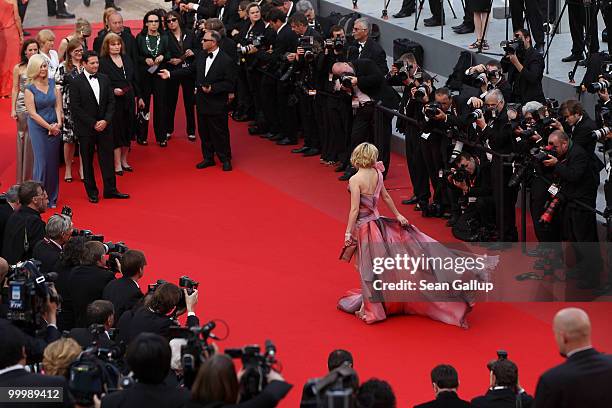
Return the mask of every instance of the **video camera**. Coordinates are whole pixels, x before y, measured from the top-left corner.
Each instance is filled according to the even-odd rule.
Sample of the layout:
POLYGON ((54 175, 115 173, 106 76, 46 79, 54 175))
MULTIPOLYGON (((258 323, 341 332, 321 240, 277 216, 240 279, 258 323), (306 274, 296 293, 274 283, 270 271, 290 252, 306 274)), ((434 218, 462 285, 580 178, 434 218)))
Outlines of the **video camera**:
POLYGON ((7 311, 6 318, 25 330, 35 332, 42 324, 42 315, 45 311, 44 308, 47 300, 59 304, 60 298, 53 289, 53 283, 57 277, 56 273, 43 274, 39 268, 41 264, 38 260, 31 259, 10 266, 6 279, 7 283, 3 290, 2 298, 7 307, 7 311))
POLYGON ((507 41, 501 41, 500 43, 500 47, 502 48, 506 55, 510 55, 519 53, 524 47, 524 45, 523 41, 519 38, 515 38, 507 41))
POLYGON ((359 380, 356 371, 347 365, 343 365, 333 370, 325 377, 314 379, 310 379, 304 387, 304 392, 300 406, 302 408, 338 408, 353 407, 355 403, 354 398, 355 393, 359 385, 359 380))
POLYGON ((225 349, 225 354, 235 359, 241 359, 243 370, 243 374, 240 381, 240 401, 246 401, 258 395, 264 389, 267 384, 267 376, 272 368, 277 364, 276 353, 276 348, 271 340, 266 340, 264 354, 261 353, 261 347, 258 345, 248 345, 242 348, 235 349, 225 349))

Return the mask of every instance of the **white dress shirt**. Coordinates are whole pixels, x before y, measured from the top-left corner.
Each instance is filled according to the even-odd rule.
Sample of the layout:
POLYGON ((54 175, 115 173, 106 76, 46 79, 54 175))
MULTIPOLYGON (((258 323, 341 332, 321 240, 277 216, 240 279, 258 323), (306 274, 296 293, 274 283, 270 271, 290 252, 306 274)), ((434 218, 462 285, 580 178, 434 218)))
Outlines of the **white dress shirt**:
POLYGON ((219 9, 218 19, 222 20, 224 14, 225 6, 224 6, 219 9))
POLYGON ((209 53, 206 58, 205 67, 205 77, 207 76, 210 69, 220 50, 220 48, 217 48, 217 49, 209 53), (212 55, 212 58, 209 56, 212 55))
POLYGON ((97 78, 92 78, 90 73, 86 70, 84 70, 84 74, 90 85, 94 93, 97 103, 100 104, 100 86, 99 82, 97 78))

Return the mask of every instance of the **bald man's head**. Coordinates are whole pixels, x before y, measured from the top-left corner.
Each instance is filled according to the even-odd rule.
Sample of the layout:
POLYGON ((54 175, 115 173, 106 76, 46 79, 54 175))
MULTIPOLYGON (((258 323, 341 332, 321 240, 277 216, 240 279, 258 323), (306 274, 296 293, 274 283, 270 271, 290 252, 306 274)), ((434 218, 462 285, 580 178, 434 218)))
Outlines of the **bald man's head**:
POLYGON ((566 308, 559 311, 555 316, 553 322, 553 327, 556 339, 561 355, 565 356, 572 351, 576 349, 586 347, 591 345, 591 327, 590 320, 587 314, 584 310, 577 308, 566 308))
POLYGON ((5 277, 8 272, 9 268, 9 264, 8 263, 4 258, 0 257, 0 286, 5 277))

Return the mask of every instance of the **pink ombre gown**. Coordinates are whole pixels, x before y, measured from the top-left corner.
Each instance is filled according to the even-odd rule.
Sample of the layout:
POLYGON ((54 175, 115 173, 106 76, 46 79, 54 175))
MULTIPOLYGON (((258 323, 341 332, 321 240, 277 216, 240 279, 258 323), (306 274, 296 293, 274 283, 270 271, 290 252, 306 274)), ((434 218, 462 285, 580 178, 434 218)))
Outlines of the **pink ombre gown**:
MULTIPOLYGON (((359 214, 354 233, 356 237, 355 264, 361 276, 361 288, 348 291, 338 302, 338 308, 343 311, 354 314, 364 305, 362 318, 367 323, 379 322, 394 314, 411 314, 425 316, 449 324, 467 328, 466 314, 473 308, 474 293, 462 291, 453 291, 443 295, 448 297, 441 300, 439 295, 434 302, 428 293, 420 292, 412 293, 410 302, 384 300, 371 303, 370 299, 373 294, 372 282, 379 277, 372 272, 373 258, 378 257, 389 257, 394 258, 397 254, 417 257, 422 254, 431 257, 452 257, 465 256, 466 254, 451 250, 420 231, 414 226, 402 227, 398 220, 380 216, 378 209, 379 196, 383 186, 383 176, 384 166, 379 162, 375 165, 378 172, 378 183, 373 195, 361 195, 359 214)), ((437 282, 449 282, 457 279, 459 275, 441 270, 418 270, 413 278, 416 282, 421 278, 437 282)), ((488 271, 497 264, 497 257, 488 257, 485 270, 476 272, 468 271, 458 279, 465 280, 472 279, 486 280, 488 271)), ((387 275, 385 280, 399 281, 399 276, 387 275)))

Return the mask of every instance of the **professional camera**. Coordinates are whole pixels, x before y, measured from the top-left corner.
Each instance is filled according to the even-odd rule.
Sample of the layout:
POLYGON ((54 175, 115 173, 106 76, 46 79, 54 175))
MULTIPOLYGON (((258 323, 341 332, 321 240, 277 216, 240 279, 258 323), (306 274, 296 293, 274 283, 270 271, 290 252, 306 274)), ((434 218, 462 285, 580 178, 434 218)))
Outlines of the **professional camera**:
POLYGON ((504 51, 507 55, 514 54, 518 53, 524 46, 523 41, 519 38, 513 38, 515 39, 500 42, 500 46, 504 51))
POLYGON ((297 48, 301 48, 304 49, 304 60, 307 62, 311 62, 315 59, 314 46, 315 42, 313 36, 302 36, 298 38, 298 43, 297 48))
POLYGON ((532 157, 535 162, 539 162, 540 163, 544 161, 549 159, 549 156, 557 157, 556 147, 548 145, 542 148, 536 148, 532 149, 531 154, 532 157))
POLYGON ((393 66, 399 71, 396 75, 398 79, 399 80, 403 82, 404 81, 408 79, 410 71, 413 69, 413 65, 405 63, 403 60, 396 60, 393 64, 393 66))
POLYGON ((468 124, 472 123, 479 119, 480 118, 482 118, 484 114, 482 110, 480 109, 474 109, 473 111, 468 114, 467 114, 465 119, 468 124))
POLYGON ((483 73, 475 73, 470 75, 466 75, 465 80, 467 84, 476 88, 480 88, 480 87, 488 82, 488 77, 486 72, 481 72, 483 73))
POLYGON ((414 94, 414 97, 417 102, 422 103, 424 98, 428 93, 428 89, 426 86, 422 85, 418 87, 414 94))
POLYGON ((345 46, 345 39, 342 37, 334 37, 336 38, 332 38, 325 40, 325 48, 336 51, 338 52, 343 50, 345 46))
POLYGON ((461 183, 459 182, 464 182, 468 179, 470 175, 464 167, 457 167, 455 171, 450 174, 451 178, 455 181, 461 183))
POLYGON ((423 109, 423 111, 424 115, 430 119, 434 118, 438 113, 439 110, 443 112, 443 108, 441 104, 437 102, 433 102, 426 104, 423 109))
POLYGON ((449 158, 449 163, 454 163, 461 153, 462 153, 464 145, 463 141, 459 140, 456 140, 449 158))
POLYGON ((119 268, 116 262, 120 262, 123 254, 129 250, 125 243, 121 242, 114 243, 109 241, 109 242, 104 243, 104 246, 108 255, 106 263, 106 267, 110 270, 115 273, 119 272, 119 268))
POLYGON ((225 353, 232 358, 241 359, 243 368, 243 374, 240 381, 240 401, 246 401, 258 395, 267 384, 267 375, 277 362, 276 355, 276 347, 270 340, 266 340, 265 345, 265 350, 262 355, 260 345, 248 345, 239 349, 225 349, 225 353))
POLYGON ((255 35, 247 37, 247 45, 241 45, 237 48, 242 55, 247 55, 249 50, 248 46, 251 45, 259 49, 262 48, 268 48, 270 44, 268 43, 267 38, 263 35, 255 35))
POLYGON ((56 273, 43 274, 39 268, 41 264, 38 260, 31 259, 10 266, 6 279, 7 283, 3 290, 2 298, 7 307, 6 318, 22 328, 31 331, 37 330, 43 322, 42 317, 47 299, 52 302, 59 304, 60 300, 59 296, 52 290, 53 283, 57 277, 56 273))
POLYGON ((182 288, 187 290, 188 294, 192 294, 195 289, 196 291, 200 283, 184 275, 179 278, 178 286, 182 288))
POLYGON ((344 74, 340 76, 339 79, 340 82, 343 87, 351 89, 352 87, 352 79, 354 76, 350 74, 344 74))
POLYGON ((606 79, 602 79, 602 80, 592 83, 587 86, 587 91, 590 93, 596 93, 605 89, 609 89, 611 85, 610 81, 606 79))
POLYGON ((181 346, 181 365, 183 376, 183 384, 189 389, 193 383, 201 365, 206 359, 215 353, 215 349, 213 345, 209 343, 209 339, 219 339, 211 332, 216 328, 216 324, 213 320, 200 327, 194 327, 188 328, 176 326, 170 327, 168 337, 171 339, 178 338, 187 339, 187 344, 181 346))
POLYGON ((300 406, 302 408, 341 408, 354 406, 354 398, 355 392, 359 385, 357 373, 352 368, 347 365, 343 365, 333 370, 325 377, 309 380, 304 388, 304 392, 300 406))
POLYGON ((162 279, 158 279, 155 283, 151 284, 149 284, 147 290, 147 294, 155 292, 155 291, 159 286, 163 284, 168 283, 168 281, 162 279))
POLYGON ((599 141, 603 143, 607 138, 608 137, 606 137, 608 133, 612 132, 612 127, 606 126, 603 127, 592 132, 592 136, 599 141))
POLYGON ((82 230, 74 228, 71 236, 78 237, 86 237, 88 240, 102 242, 104 241, 104 236, 102 235, 95 234, 90 230, 82 230))

